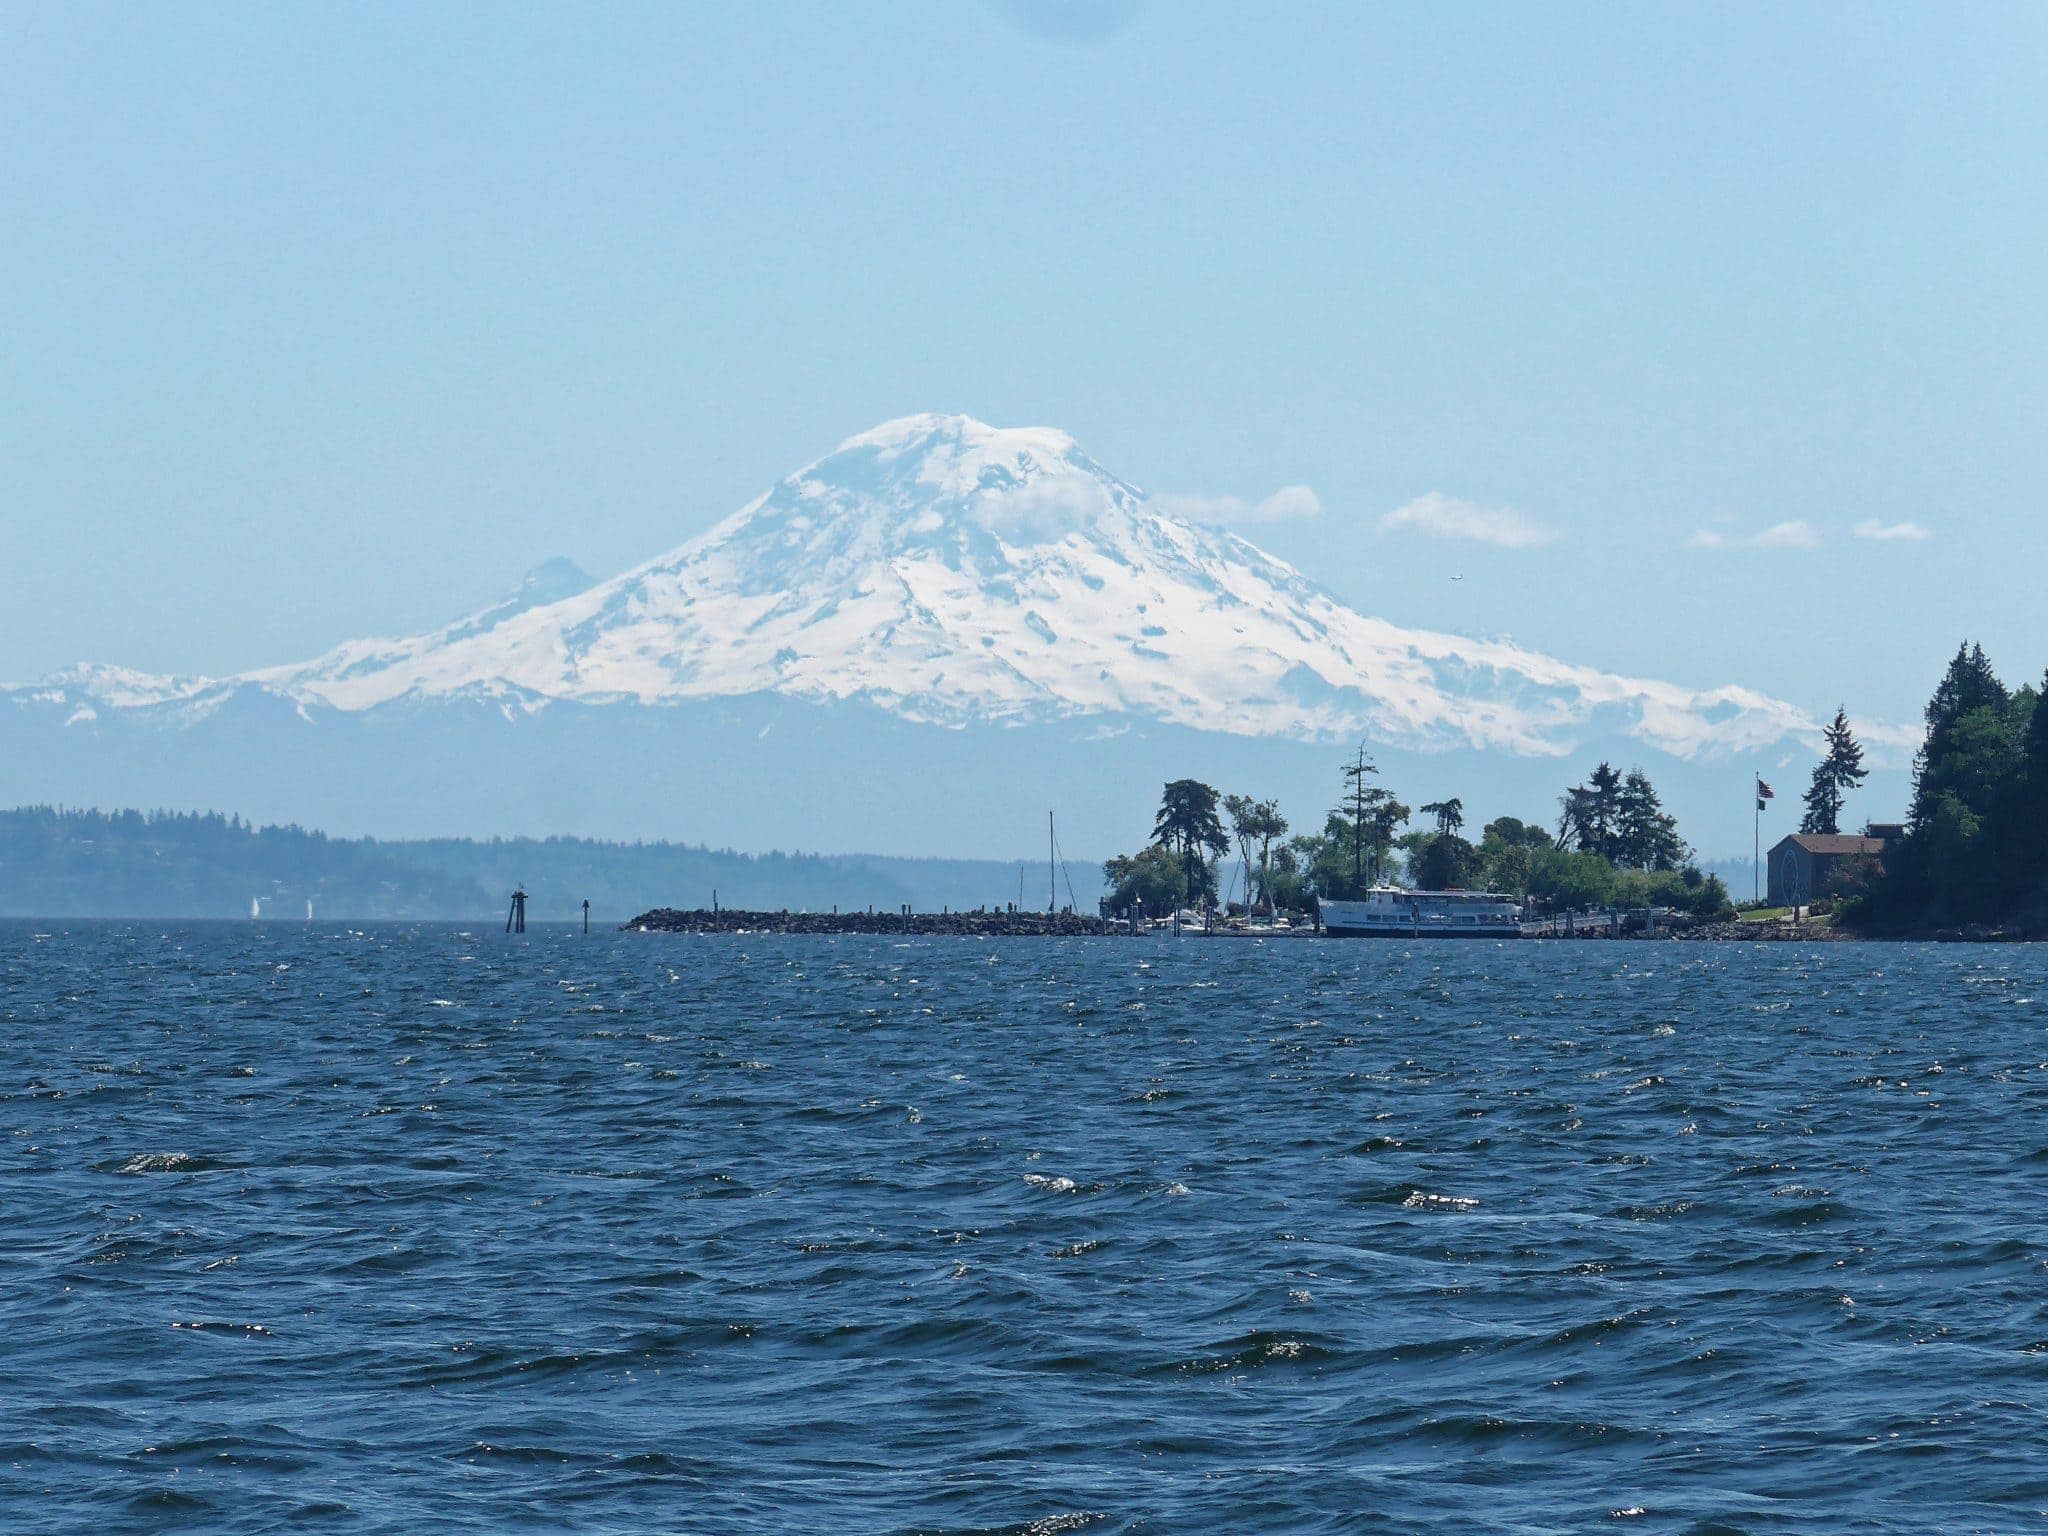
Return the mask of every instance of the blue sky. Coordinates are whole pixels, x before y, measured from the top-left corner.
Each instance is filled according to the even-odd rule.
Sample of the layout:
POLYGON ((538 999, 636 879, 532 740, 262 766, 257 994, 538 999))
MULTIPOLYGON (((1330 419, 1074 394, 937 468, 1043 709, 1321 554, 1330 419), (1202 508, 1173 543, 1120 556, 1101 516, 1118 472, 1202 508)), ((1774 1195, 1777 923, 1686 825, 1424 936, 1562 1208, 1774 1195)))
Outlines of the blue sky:
POLYGON ((1815 708, 1911 720, 1959 636, 1980 637, 2015 681, 2048 664, 2043 487, 2048 454, 2048 7, 1374 7, 1036 6, 1015 4, 177 7, 0 4, 0 678, 23 679, 80 659, 213 672, 300 658, 348 636, 432 626, 493 598, 554 553, 606 575, 701 530, 789 470, 877 420, 927 408, 1064 427, 1118 474, 1245 530, 1359 606, 1402 622, 1497 634, 1607 668, 1706 684, 1739 679, 1815 708))

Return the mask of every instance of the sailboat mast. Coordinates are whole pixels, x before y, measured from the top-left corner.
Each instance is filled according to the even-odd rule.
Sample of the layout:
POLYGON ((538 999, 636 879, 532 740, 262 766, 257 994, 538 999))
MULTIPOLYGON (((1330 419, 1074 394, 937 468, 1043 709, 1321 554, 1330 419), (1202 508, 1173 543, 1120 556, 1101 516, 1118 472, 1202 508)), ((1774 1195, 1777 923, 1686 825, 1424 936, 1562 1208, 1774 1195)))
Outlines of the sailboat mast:
POLYGON ((1055 914, 1057 909, 1056 835, 1054 828, 1054 813, 1049 809, 1048 816, 1048 840, 1049 914, 1055 914))

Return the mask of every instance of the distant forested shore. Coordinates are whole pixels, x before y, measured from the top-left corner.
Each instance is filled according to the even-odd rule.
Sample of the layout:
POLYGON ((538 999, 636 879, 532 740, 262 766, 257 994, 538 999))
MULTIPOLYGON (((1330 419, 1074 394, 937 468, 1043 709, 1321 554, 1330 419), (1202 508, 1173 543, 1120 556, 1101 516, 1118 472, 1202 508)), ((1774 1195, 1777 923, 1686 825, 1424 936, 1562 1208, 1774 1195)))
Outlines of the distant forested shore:
MULTIPOLYGON (((1021 873, 1042 902, 1046 876, 1043 863, 787 853, 752 854, 665 842, 621 843, 571 837, 397 840, 339 838, 293 825, 256 826, 233 814, 26 807, 0 811, 0 916, 222 918, 304 918, 309 901, 316 916, 332 918, 485 920, 503 916, 509 891, 522 884, 530 893, 530 920, 571 920, 587 898, 594 920, 621 921, 659 897, 771 910, 865 906, 968 907, 1016 898, 1021 873)), ((1080 893, 1092 910, 1093 889, 1080 893)))

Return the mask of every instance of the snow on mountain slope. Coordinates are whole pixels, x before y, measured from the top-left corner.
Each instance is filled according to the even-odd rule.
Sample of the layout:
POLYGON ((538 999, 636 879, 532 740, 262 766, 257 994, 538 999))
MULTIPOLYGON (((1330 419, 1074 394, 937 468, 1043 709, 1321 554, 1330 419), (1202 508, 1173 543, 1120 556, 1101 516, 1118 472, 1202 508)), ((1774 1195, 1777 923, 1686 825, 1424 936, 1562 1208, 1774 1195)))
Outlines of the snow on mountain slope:
POLYGON ((1347 608, 1241 537, 1170 518, 1052 429, 996 429, 965 417, 917 415, 857 435, 693 541, 618 577, 557 598, 559 569, 515 599, 429 635, 352 642, 311 661, 222 680, 157 680, 122 672, 117 699, 83 670, 60 680, 108 704, 171 702, 199 708, 218 691, 253 686, 308 704, 355 712, 402 700, 483 696, 529 711, 555 700, 652 704, 759 693, 867 701, 908 718, 947 725, 1081 715, 1134 717, 1241 735, 1321 739, 1365 735, 1390 745, 1562 753, 1587 732, 1620 729, 1675 755, 1751 748, 1814 729, 1802 710, 1739 686, 1699 690, 1572 665, 1510 644, 1396 627, 1347 608))

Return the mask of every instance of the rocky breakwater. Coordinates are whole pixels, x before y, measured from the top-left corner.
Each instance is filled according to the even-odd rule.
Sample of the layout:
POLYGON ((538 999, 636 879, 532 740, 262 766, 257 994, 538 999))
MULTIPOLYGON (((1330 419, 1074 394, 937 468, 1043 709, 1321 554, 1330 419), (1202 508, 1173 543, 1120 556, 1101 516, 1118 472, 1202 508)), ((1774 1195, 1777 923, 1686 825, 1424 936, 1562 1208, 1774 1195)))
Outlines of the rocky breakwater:
POLYGON ((906 934, 932 936, 987 937, 1019 936, 1072 937, 1128 933, 1128 928, 1097 917, 1076 914, 994 910, 931 913, 866 911, 836 913, 657 908, 641 914, 621 926, 627 931, 709 934, 782 934, 821 935, 906 934))
POLYGON ((1682 940, 1720 942, 1789 942, 1806 943, 1843 941, 1857 936, 1824 923, 1812 921, 1798 923, 1787 921, 1737 921, 1699 924, 1677 931, 1673 936, 1682 940))

